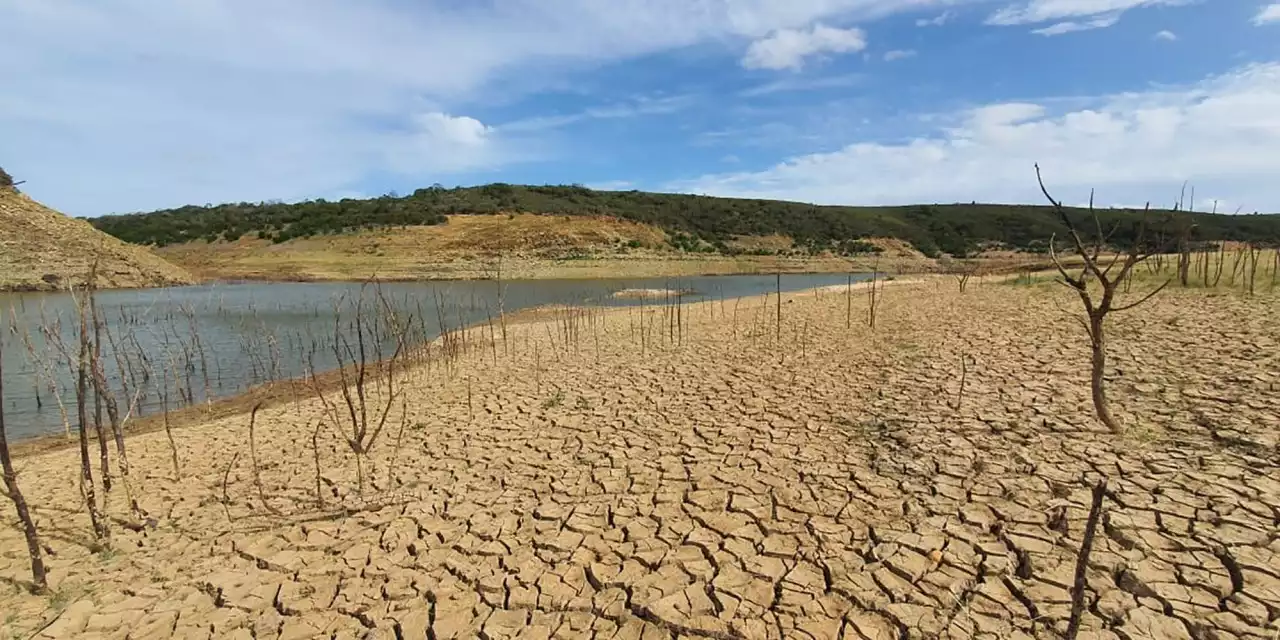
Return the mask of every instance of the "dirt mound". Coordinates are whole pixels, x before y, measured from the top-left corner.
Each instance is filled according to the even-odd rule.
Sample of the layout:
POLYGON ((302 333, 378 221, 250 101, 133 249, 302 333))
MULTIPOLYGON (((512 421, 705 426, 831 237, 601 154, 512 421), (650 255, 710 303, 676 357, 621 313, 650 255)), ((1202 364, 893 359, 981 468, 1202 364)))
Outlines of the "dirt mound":
POLYGON ((54 290, 85 282, 94 262, 98 261, 97 285, 104 288, 125 288, 189 284, 194 281, 188 272, 167 262, 144 248, 130 245, 97 230, 86 222, 68 217, 33 200, 10 186, 0 186, 0 290, 54 290))

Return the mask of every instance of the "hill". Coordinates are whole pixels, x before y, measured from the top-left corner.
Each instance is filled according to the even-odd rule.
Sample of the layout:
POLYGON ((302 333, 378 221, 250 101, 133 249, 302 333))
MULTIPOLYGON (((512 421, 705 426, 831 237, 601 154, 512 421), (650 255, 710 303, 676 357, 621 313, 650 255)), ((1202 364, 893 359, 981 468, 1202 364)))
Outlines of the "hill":
POLYGON ((244 234, 232 241, 194 241, 157 247, 156 253, 202 277, 229 279, 312 280, 356 280, 375 275, 387 279, 415 279, 427 277, 482 278, 498 266, 480 258, 503 255, 505 277, 553 277, 528 271, 534 263, 561 260, 574 261, 579 267, 599 262, 582 258, 613 254, 622 249, 642 252, 644 247, 665 246, 666 234, 653 226, 618 219, 515 214, 482 216, 448 216, 442 224, 350 230, 346 233, 300 237, 281 242, 258 238, 256 234, 244 234))
POLYGON ((167 262, 145 248, 128 244, 96 229, 85 221, 73 219, 42 205, 8 185, 0 185, 0 290, 54 290, 85 283, 96 259, 98 263, 98 286, 105 288, 123 288, 189 284, 194 280, 186 271, 167 262))
MULTIPOLYGON (((989 247, 1042 253, 1052 235, 1063 239, 1066 228, 1049 206, 970 204, 929 204, 889 207, 819 206, 804 203, 656 193, 596 191, 577 186, 531 186, 493 184, 474 187, 420 189, 409 195, 334 202, 319 200, 295 203, 240 203, 101 217, 90 221, 101 230, 129 242, 162 246, 198 241, 236 241, 245 236, 275 243, 327 235, 342 235, 369 229, 440 225, 452 215, 535 213, 570 216, 606 216, 648 225, 664 231, 667 247, 680 251, 731 255, 773 253, 780 250, 743 239, 776 236, 786 238, 784 252, 843 256, 864 254, 875 249, 865 238, 893 238, 907 242, 926 256, 966 256, 989 247)), ((1207 213, 1105 209, 1097 212, 1105 229, 1117 228, 1111 242, 1120 245, 1133 241, 1141 219, 1161 221, 1167 231, 1193 225, 1195 241, 1246 241, 1269 245, 1280 241, 1280 215, 1215 215, 1207 213)), ((1095 228, 1089 211, 1071 208, 1068 213, 1082 230, 1095 228)))

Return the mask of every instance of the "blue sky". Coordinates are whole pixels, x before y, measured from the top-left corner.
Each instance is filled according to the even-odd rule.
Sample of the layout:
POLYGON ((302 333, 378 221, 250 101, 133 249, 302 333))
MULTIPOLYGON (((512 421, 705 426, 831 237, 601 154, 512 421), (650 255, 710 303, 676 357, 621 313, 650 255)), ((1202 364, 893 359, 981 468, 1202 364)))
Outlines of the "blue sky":
POLYGON ((213 202, 375 195, 433 184, 552 183, 855 204, 971 201, 1040 202, 1031 163, 1039 162, 1060 198, 1082 203, 1094 187, 1103 205, 1172 204, 1183 181, 1191 181, 1204 208, 1280 211, 1280 5, 1250 0, 201 0, 0 0, 0 162, 30 195, 75 216, 213 202))

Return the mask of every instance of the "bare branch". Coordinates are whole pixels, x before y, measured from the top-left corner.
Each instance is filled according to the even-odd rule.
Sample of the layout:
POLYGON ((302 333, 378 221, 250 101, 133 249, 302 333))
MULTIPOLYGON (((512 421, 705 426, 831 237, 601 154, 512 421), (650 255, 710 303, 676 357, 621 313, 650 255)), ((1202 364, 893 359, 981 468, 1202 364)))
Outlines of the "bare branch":
POLYGON ((1051 237, 1049 245, 1050 256, 1056 268, 1064 280, 1064 284, 1077 289, 1082 288, 1084 284, 1083 278, 1077 279, 1070 276, 1067 271, 1058 258, 1055 247, 1056 239, 1056 234, 1051 237))
POLYGON ((1171 277, 1158 287, 1136 302, 1111 309, 1112 312, 1122 312, 1136 307, 1146 302, 1167 287, 1173 280, 1171 277))
POLYGON ((1061 203, 1050 195, 1042 179, 1038 162, 1035 166, 1037 178, 1041 191, 1053 205, 1060 218, 1068 229, 1074 242, 1077 251, 1085 262, 1086 271, 1092 272, 1101 278, 1102 274, 1096 266, 1096 261, 1091 258, 1073 224, 1067 215, 1061 203))

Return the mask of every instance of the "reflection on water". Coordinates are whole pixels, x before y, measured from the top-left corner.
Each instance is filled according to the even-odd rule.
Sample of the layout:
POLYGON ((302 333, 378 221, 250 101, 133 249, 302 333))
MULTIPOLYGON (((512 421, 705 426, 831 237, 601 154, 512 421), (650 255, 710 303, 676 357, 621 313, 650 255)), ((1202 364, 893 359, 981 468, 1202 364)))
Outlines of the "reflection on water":
MULTIPOLYGON (((357 283, 219 283, 189 287, 99 292, 95 299, 104 324, 102 366, 111 385, 123 396, 121 411, 133 403, 138 416, 234 394, 267 381, 303 375, 311 365, 319 372, 333 368, 335 359, 331 346, 336 321, 343 327, 362 286, 357 283)), ((75 363, 78 350, 78 319, 74 300, 66 293, 0 293, 5 418, 12 439, 63 431, 65 423, 75 429, 75 363)), ((676 289, 693 291, 682 298, 687 302, 762 294, 775 289, 774 275, 623 279, 510 281, 502 283, 502 308, 507 313, 549 304, 595 304, 615 306, 644 303, 644 299, 612 296, 623 289, 676 289)), ((398 316, 413 319, 415 337, 430 339, 439 336, 442 316, 446 328, 482 322, 499 314, 499 284, 495 281, 382 283, 381 296, 398 316)), ((845 283, 846 274, 782 275, 783 291, 845 283)), ((385 339, 379 348, 384 355, 393 342, 385 339)))

